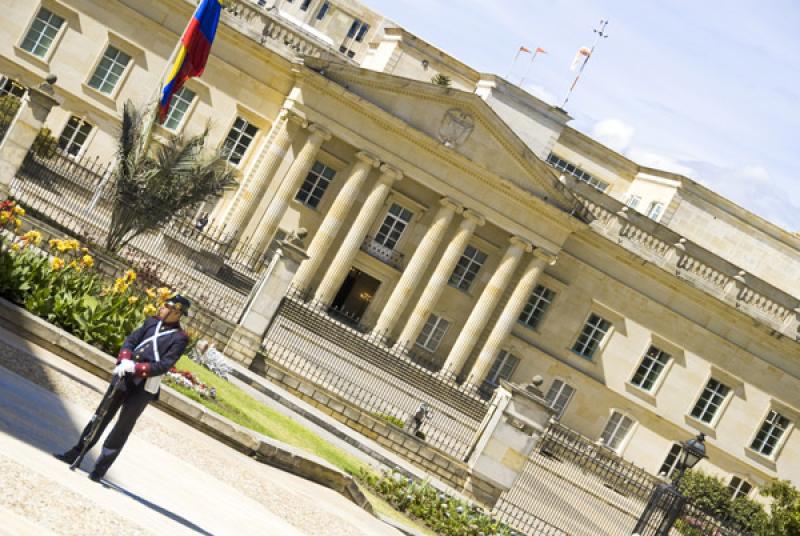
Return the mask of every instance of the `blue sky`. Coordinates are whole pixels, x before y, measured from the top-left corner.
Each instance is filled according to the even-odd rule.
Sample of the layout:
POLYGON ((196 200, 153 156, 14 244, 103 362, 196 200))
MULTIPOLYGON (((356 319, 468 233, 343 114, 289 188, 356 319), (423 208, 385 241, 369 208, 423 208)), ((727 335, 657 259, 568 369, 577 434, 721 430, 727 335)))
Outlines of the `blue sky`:
MULTIPOLYGON (((571 125, 640 163, 682 173, 787 230, 800 232, 800 2, 793 0, 744 1, 698 0, 459 0, 363 0, 372 8, 478 70, 506 76, 518 46, 543 47, 549 54, 539 55, 523 88, 549 102, 560 105, 574 76, 568 67, 580 46, 591 46, 599 19, 609 19, 608 38, 600 42, 566 108, 574 119, 571 125)), ((523 53, 509 79, 516 84, 524 74, 528 60, 523 53)))

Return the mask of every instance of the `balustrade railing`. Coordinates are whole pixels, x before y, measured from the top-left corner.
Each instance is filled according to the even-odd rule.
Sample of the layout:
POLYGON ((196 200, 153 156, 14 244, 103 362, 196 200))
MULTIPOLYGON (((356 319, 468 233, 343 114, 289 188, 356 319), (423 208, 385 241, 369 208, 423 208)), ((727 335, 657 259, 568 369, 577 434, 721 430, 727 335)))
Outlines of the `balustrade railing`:
POLYGON ((380 243, 370 236, 367 236, 361 246, 361 250, 384 263, 397 269, 401 269, 403 262, 404 255, 399 252, 380 243))

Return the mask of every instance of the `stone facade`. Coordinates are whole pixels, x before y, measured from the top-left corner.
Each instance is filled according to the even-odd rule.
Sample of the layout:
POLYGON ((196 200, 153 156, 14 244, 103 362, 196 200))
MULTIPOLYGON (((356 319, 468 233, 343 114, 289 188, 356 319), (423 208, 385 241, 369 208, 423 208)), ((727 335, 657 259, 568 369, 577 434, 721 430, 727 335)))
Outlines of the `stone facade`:
MULTIPOLYGON (((473 384, 505 378, 522 383, 539 373, 559 407, 561 421, 653 472, 659 472, 675 442, 705 431, 710 456, 702 467, 727 479, 737 475, 757 487, 775 476, 800 482, 800 437, 793 428, 800 418, 799 299, 800 247, 796 236, 758 219, 687 178, 641 167, 568 126, 569 117, 495 76, 477 72, 355 2, 331 2, 339 17, 321 25, 313 21, 320 3, 299 14, 298 2, 282 2, 267 10, 254 0, 238 0, 226 9, 205 75, 186 86, 196 95, 172 130, 195 134, 211 119, 211 143, 238 143, 240 189, 209 205, 211 230, 261 238, 264 248, 277 231, 307 228, 313 256, 299 278, 305 291, 366 328, 379 324, 379 339, 413 347, 473 384), (349 49, 347 21, 357 16, 370 26, 349 49), (430 77, 443 72, 454 79, 451 89, 431 84, 430 77), (523 308, 515 289, 535 289, 523 308), (664 205, 656 215, 646 217, 653 202, 664 205), (635 194, 644 205, 625 208, 635 194), (540 266, 532 264, 538 255, 550 260, 540 266)), ((153 98, 166 62, 194 5, 189 0, 11 1, 0 26, 0 73, 33 88, 50 72, 57 73, 56 105, 44 124, 60 136, 73 116, 92 127, 78 151, 109 159, 123 101, 146 102, 153 98), (23 49, 23 42, 42 7, 64 19, 47 51, 37 55, 23 49), (92 76, 109 45, 130 58, 114 88, 104 93, 91 87, 92 76)), ((253 347, 253 334, 231 336, 234 328, 198 314, 197 324, 217 331, 232 349, 253 347)), ((166 127, 157 128, 156 138, 169 134, 166 127)))

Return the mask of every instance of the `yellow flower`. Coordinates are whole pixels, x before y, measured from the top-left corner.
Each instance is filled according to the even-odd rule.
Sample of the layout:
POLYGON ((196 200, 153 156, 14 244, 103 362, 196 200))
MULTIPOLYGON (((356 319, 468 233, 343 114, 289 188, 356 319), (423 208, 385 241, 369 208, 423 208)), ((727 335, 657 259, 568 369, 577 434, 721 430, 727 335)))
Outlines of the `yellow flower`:
POLYGON ((8 221, 9 217, 9 213, 7 212, 0 212, 0 224, 4 224, 8 221))
POLYGON ((90 255, 86 254, 81 259, 84 266, 90 268, 94 266, 94 259, 90 255))
POLYGON ((146 316, 151 316, 155 315, 157 311, 156 307, 152 304, 148 304, 144 306, 143 310, 143 314, 146 316))
POLYGON ((55 239, 50 239, 48 242, 49 247, 52 248, 56 247, 57 245, 60 241, 55 239))
POLYGON ((18 252, 21 248, 20 244, 16 242, 11 245, 11 250, 15 252, 18 252))
POLYGON ((76 260, 72 260, 68 265, 68 267, 72 269, 77 271, 81 271, 81 267, 78 264, 76 260))
POLYGON ((128 303, 130 304, 134 304, 138 302, 139 300, 140 299, 136 296, 130 296, 128 299, 128 303))
POLYGON ((83 247, 82 246, 81 251, 84 255, 88 255, 89 253, 89 249, 87 247, 83 247))
POLYGON ((67 241, 67 245, 69 249, 79 250, 80 246, 80 245, 79 241, 75 239, 72 239, 67 241))
POLYGON ((22 224, 22 221, 18 218, 15 218, 14 223, 15 227, 19 228, 22 224))
POLYGON ((163 302, 169 299, 173 294, 173 293, 169 288, 163 287, 161 287, 156 290, 160 302, 163 302))
POLYGON ((21 216, 25 216, 25 209, 19 206, 15 206, 13 209, 13 213, 18 216, 23 217, 21 216))
POLYGON ((136 272, 133 270, 128 270, 124 273, 123 277, 126 282, 131 283, 135 281, 137 276, 136 277, 136 272))
POLYGON ((65 252, 69 250, 70 249, 68 244, 66 241, 58 240, 56 242, 55 240, 55 245, 56 249, 60 252, 65 252))
POLYGON ((117 278, 112 288, 112 291, 117 294, 121 294, 127 291, 128 287, 128 283, 122 278, 117 278))
POLYGON ((57 257, 53 257, 51 260, 51 268, 56 271, 61 270, 64 266, 64 262, 61 258, 57 257))
POLYGON ((22 239, 29 243, 31 243, 37 246, 41 243, 42 238, 40 232, 35 230, 31 230, 22 235, 22 239))
POLYGON ((151 287, 146 289, 145 292, 149 299, 151 299, 151 300, 156 298, 156 294, 155 290, 151 287))

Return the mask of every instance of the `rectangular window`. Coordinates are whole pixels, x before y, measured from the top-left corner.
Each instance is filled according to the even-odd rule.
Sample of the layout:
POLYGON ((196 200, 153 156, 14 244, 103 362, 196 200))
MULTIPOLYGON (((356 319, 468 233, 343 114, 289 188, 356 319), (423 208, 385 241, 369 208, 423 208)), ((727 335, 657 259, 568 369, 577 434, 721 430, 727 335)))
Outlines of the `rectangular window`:
POLYGON ((112 94, 116 86, 123 74, 131 58, 130 56, 111 45, 109 45, 89 82, 89 86, 107 95, 112 94))
POLYGON ((376 242, 390 249, 394 249, 402 234, 406 228, 412 217, 413 213, 407 209, 393 202, 375 238, 376 242))
POLYGON ((572 348, 572 351, 585 358, 591 359, 611 326, 610 322, 593 313, 592 313, 583 328, 581 333, 572 348))
POLYGON ((309 172, 304 182, 298 191, 295 199, 300 202, 311 208, 316 208, 319 204, 327 188, 335 175, 336 171, 318 161, 316 161, 309 172))
POLYGON ((731 498, 736 499, 740 497, 745 497, 749 494, 752 489, 752 485, 745 480, 737 476, 733 476, 728 486, 728 488, 731 493, 731 498))
POLYGON ((695 405, 690 414, 693 417, 705 423, 710 423, 730 391, 729 387, 716 380, 711 378, 706 385, 700 398, 695 405))
POLYGON ((300 10, 303 11, 307 11, 311 3, 311 0, 303 0, 303 1, 300 6, 300 10))
POLYGON ((666 353, 654 346, 650 346, 646 354, 642 360, 631 381, 632 384, 646 391, 650 391, 671 357, 666 353))
POLYGON ((648 210, 647 217, 652 219, 657 222, 661 215, 663 211, 664 207, 663 203, 657 202, 652 202, 648 210))
POLYGON ((560 158, 551 152, 547 159, 547 163, 558 170, 563 171, 573 176, 577 179, 588 184, 601 192, 605 192, 609 186, 609 183, 596 178, 582 170, 576 166, 560 158))
POLYGON ((248 148, 259 129, 240 117, 238 117, 228 134, 222 148, 222 153, 229 162, 234 165, 238 165, 241 161, 248 148))
POLYGON ((771 456, 774 452, 781 438, 790 425, 790 421, 779 413, 773 410, 771 410, 761 426, 750 447, 755 451, 766 456, 771 456))
POLYGON ((511 354, 505 350, 501 350, 492 365, 483 382, 493 387, 496 387, 501 379, 506 380, 510 379, 519 362, 519 358, 511 354))
POLYGON ((357 34, 360 28, 363 23, 358 19, 354 19, 353 23, 351 25, 350 29, 348 30, 347 37, 350 38, 354 38, 357 34))
POLYGON ((363 24, 362 24, 355 38, 355 41, 360 42, 362 42, 365 36, 369 29, 369 25, 365 23, 363 24))
POLYGON ((681 445, 677 443, 674 443, 671 448, 660 468, 658 474, 667 478, 671 478, 677 467, 682 449, 681 445))
POLYGON ((631 428, 634 422, 631 418, 616 411, 614 411, 608 421, 600 437, 600 442, 613 450, 617 450, 625 439, 631 428))
POLYGON ((71 116, 63 130, 59 139, 58 145, 60 149, 70 155, 77 156, 81 151, 85 142, 93 127, 91 124, 76 116, 71 116))
POLYGON ((165 128, 173 131, 177 130, 196 95, 194 92, 186 87, 182 87, 172 98, 167 115, 163 124, 165 128))
POLYGON ((327 14, 329 10, 330 6, 329 2, 325 1, 326 2, 323 2, 318 11, 316 18, 318 20, 323 20, 327 14))
POLYGON ((559 379, 554 379, 546 396, 546 400, 552 409, 556 410, 556 419, 560 419, 575 392, 575 388, 559 379))
POLYGON ((64 19, 45 8, 41 8, 37 14, 29 30, 25 36, 21 45, 22 49, 38 57, 43 58, 45 57, 53 42, 64 22, 64 19))
POLYGON ((416 342, 417 345, 431 352, 435 352, 440 344, 449 327, 449 322, 446 320, 431 313, 416 342))
POLYGON ((541 285, 537 285, 524 308, 518 320, 521 323, 533 329, 537 327, 541 319, 555 297, 555 291, 541 285))
POLYGON ((626 202, 627 206, 633 209, 636 209, 641 201, 641 197, 636 195, 631 195, 626 202))
POLYGON ((487 255, 471 245, 468 245, 458 262, 449 280, 449 284, 454 287, 467 292, 475 279, 480 269, 487 259, 487 255))
POLYGON ((25 95, 27 89, 17 81, 13 79, 2 76, 0 76, 0 96, 6 96, 8 95, 21 98, 25 95))

